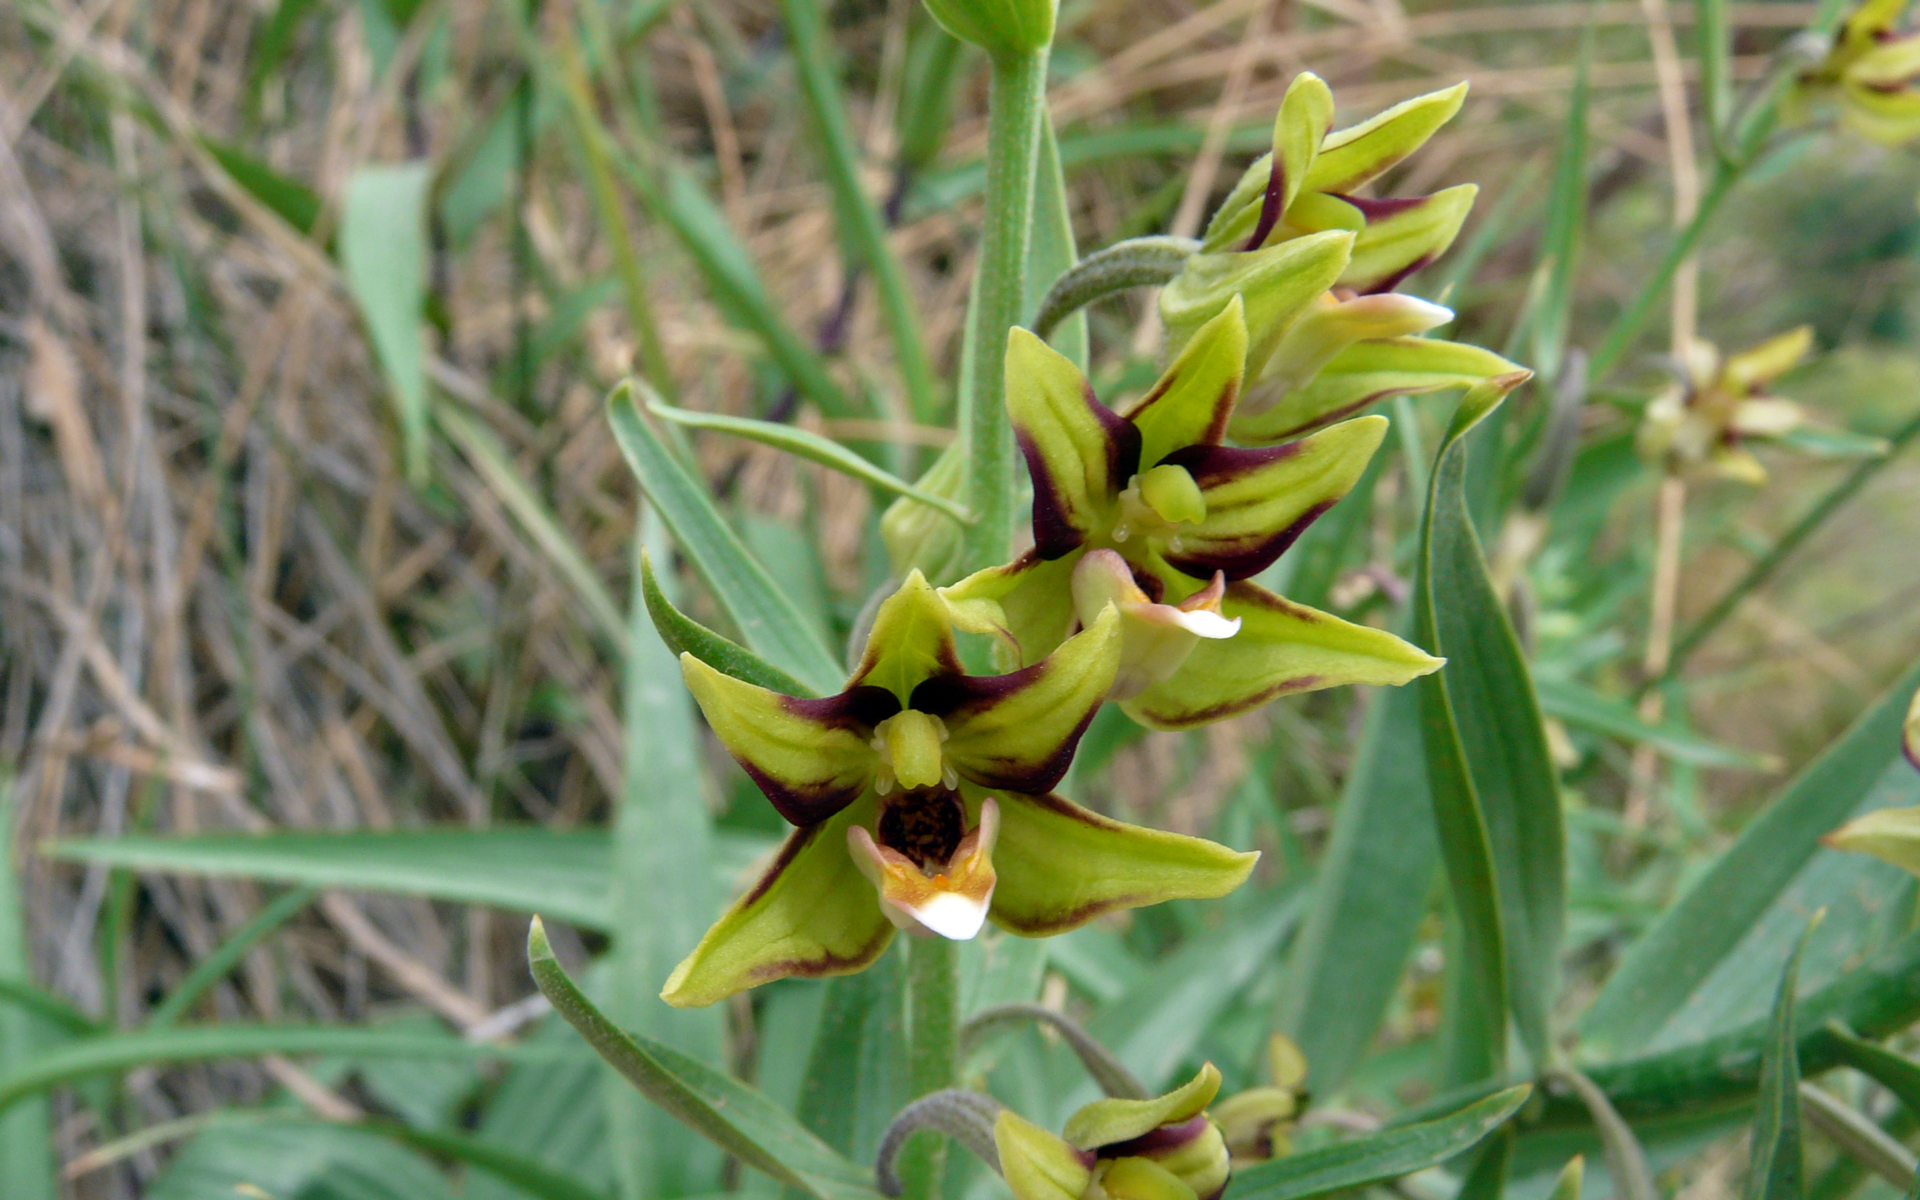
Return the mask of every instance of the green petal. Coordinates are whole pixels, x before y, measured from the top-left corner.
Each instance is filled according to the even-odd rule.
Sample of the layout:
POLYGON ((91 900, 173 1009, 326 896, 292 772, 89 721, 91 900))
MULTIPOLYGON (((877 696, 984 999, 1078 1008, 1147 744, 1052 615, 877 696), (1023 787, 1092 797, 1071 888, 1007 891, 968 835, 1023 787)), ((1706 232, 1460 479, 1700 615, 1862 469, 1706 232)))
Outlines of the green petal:
POLYGON ((1236 441, 1255 445, 1275 443, 1350 415, 1390 395, 1423 393, 1473 385, 1485 379, 1518 371, 1521 367, 1486 349, 1439 339, 1406 337, 1360 342, 1339 353, 1307 386, 1285 395, 1267 409, 1256 414, 1237 413, 1229 426, 1229 435, 1236 441))
POLYGON ((877 758, 869 743, 872 723, 899 708, 871 692, 848 692, 822 699, 803 699, 786 696, 727 676, 685 652, 680 657, 684 680, 721 742, 788 821, 805 827, 827 818, 850 804, 870 782, 877 758))
POLYGON ((998 880, 990 916, 996 925, 1020 936, 1039 937, 1063 933, 1109 912, 1187 898, 1214 898, 1231 892, 1245 880, 1258 858, 1257 853, 1241 853, 1205 840, 1125 824, 1091 812, 1057 796, 1036 797, 1009 793, 1001 796, 1001 826, 994 859, 998 880))
POLYGON ((912 571, 896 592, 880 604, 868 635, 861 660, 848 685, 886 688, 904 705, 920 682, 937 675, 961 672, 953 634, 954 615, 947 602, 918 570, 912 571))
POLYGON ((1350 684, 1398 685, 1437 669, 1443 661, 1384 631, 1352 623, 1288 601, 1249 582, 1230 584, 1222 608, 1224 615, 1243 619, 1238 636, 1222 642, 1201 641, 1183 668, 1167 681, 1153 686, 1122 706, 1136 721, 1161 730, 1186 729, 1238 714, 1282 695, 1350 684))
POLYGON ((1179 276, 1160 291, 1159 308, 1171 350, 1182 348, 1204 325, 1225 310, 1235 296, 1243 297, 1249 349, 1246 370, 1255 373, 1273 351, 1289 322, 1338 280, 1349 258, 1353 234, 1337 230, 1292 239, 1255 252, 1195 254, 1179 276))
POLYGON ((1351 192, 1411 155, 1459 110, 1469 87, 1463 82, 1449 89, 1413 98, 1391 108, 1362 123, 1326 137, 1304 187, 1312 190, 1339 193, 1351 192))
POLYGON ((1070 1145, 1082 1150, 1092 1150, 1141 1137, 1159 1127, 1184 1122, 1204 1111, 1218 1093, 1222 1080, 1219 1071, 1209 1062, 1185 1085, 1160 1097, 1143 1100, 1108 1098, 1088 1104, 1069 1117, 1063 1129, 1063 1136, 1070 1145))
POLYGON ((1331 128, 1335 110, 1334 99, 1330 88, 1318 75, 1304 71, 1291 81, 1276 117, 1274 136, 1275 153, 1282 165, 1282 188, 1280 213, 1286 213, 1305 187, 1331 128))
POLYGON ((1729 389, 1739 395, 1755 392, 1802 362, 1814 347, 1813 328, 1803 325, 1727 358, 1720 371, 1729 389))
POLYGON ((794 831, 765 875, 718 920, 668 980, 661 997, 675 1007, 705 1006, 747 988, 790 976, 819 977, 856 972, 871 964, 885 948, 895 931, 881 912, 875 892, 848 852, 847 829, 857 822, 872 823, 875 804, 867 797, 824 824, 794 831))
POLYGON ((984 787, 1043 793, 1063 777, 1085 727, 1113 684, 1121 647, 1119 613, 1108 609, 1092 627, 1071 638, 1040 663, 1006 675, 990 676, 949 675, 930 680, 913 694, 912 707, 944 718, 949 736, 944 747, 947 762, 962 776, 984 787))
POLYGON ((1081 1200, 1092 1178, 1092 1172, 1065 1141, 1007 1109, 997 1116, 994 1129, 995 1144, 1005 1181, 1017 1200, 1081 1200))
POLYGON ((1139 465, 1139 437, 1132 425, 1100 403, 1075 365, 1027 330, 1016 327, 1009 331, 1006 361, 1006 401, 1019 445, 1034 483, 1033 517, 1036 546, 1043 558, 1058 558, 1083 542, 1139 465))
POLYGON ((994 632, 1016 651, 1006 669, 1035 664, 1053 652, 1069 636, 1075 617, 1070 591, 1072 572, 1082 556, 1076 552, 1055 560, 1045 560, 1031 550, 1013 562, 981 571, 943 590, 964 628, 972 621, 975 632, 994 632))
POLYGON ((1363 293, 1389 290, 1405 277, 1436 260, 1452 245, 1473 205, 1479 188, 1467 183, 1408 202, 1354 202, 1371 211, 1365 228, 1357 237, 1350 262, 1340 279, 1340 285, 1363 293))
POLYGON ((1222 437, 1241 387, 1248 342, 1242 298, 1235 294, 1220 314, 1201 327, 1146 395, 1123 412, 1139 431, 1141 439, 1139 467, 1150 468, 1172 451, 1195 444, 1217 444, 1222 437))
POLYGON ((1339 424, 1302 440, 1269 449, 1197 447, 1183 455, 1181 464, 1191 472, 1205 499, 1206 517, 1194 527, 1182 529, 1163 551, 1167 563, 1186 574, 1202 580, 1221 570, 1230 579, 1245 579, 1265 569, 1318 517, 1348 492, 1367 467, 1389 427, 1385 417, 1369 416, 1339 424))
POLYGON ((1881 809, 1856 817, 1821 839, 1828 846, 1838 850, 1867 854, 1920 877, 1920 806, 1912 807, 1881 809))

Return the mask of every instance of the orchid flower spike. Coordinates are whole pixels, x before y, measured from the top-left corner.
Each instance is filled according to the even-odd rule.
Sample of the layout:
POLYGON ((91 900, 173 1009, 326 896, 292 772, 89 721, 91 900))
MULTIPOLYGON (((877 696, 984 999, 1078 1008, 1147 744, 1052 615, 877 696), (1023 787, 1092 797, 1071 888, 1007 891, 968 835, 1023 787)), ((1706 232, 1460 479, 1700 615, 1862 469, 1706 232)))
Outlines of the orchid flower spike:
POLYGON ((1160 313, 1172 348, 1179 349, 1236 296, 1243 297, 1250 334, 1247 394, 1228 429, 1238 442, 1273 443, 1350 415, 1383 397, 1462 387, 1519 369, 1501 357, 1475 347, 1417 336, 1452 321, 1450 309, 1395 290, 1413 273, 1437 259, 1454 242, 1478 190, 1467 184, 1418 198, 1370 198, 1359 192, 1420 147, 1462 107, 1467 84, 1411 99, 1346 130, 1332 131, 1334 101, 1327 83, 1307 72, 1293 79, 1276 116, 1272 151, 1252 164, 1211 220, 1198 251, 1160 295, 1160 313))
POLYGON ((1680 365, 1680 378, 1648 404, 1637 438, 1641 453, 1675 474, 1713 476, 1756 485, 1766 483, 1767 472, 1748 447, 1752 442, 1778 439, 1805 426, 1806 414, 1798 403, 1768 394, 1770 383, 1804 359, 1814 343, 1812 329, 1803 326, 1724 360, 1712 344, 1696 340, 1680 365))
POLYGON ((685 680, 717 737, 795 830, 761 879, 726 912, 670 977, 662 996, 674 1006, 704 1005, 778 977, 844 974, 865 968, 883 951, 897 928, 919 935, 971 939, 987 920, 1024 937, 1060 933, 1110 911, 1173 899, 1224 895, 1245 880, 1256 858, 1202 840, 1130 826, 1096 815, 1048 793, 1066 772, 1079 739, 1116 678, 1121 638, 1119 611, 1104 610, 1042 660, 1003 676, 964 674, 955 647, 956 607, 916 572, 878 608, 859 666, 838 695, 818 699, 787 696, 734 678, 690 655, 680 657, 685 680))
POLYGON ((1441 662, 1394 636, 1289 602, 1250 582, 1360 478, 1388 425, 1378 415, 1354 419, 1282 446, 1246 450, 1220 444, 1242 383, 1247 337, 1243 306, 1235 297, 1193 337, 1151 391, 1119 413, 1100 403, 1077 368, 1024 329, 1010 332, 1006 402, 1034 484, 1033 550, 1011 564, 976 573, 945 591, 980 626, 997 628, 1023 664, 1038 662, 1112 605, 1121 624, 1121 649, 1111 697, 1140 723, 1164 730, 1191 727, 1249 710, 1279 695, 1353 683, 1398 685, 1438 667, 1441 662))
POLYGON ((1190 1083, 1164 1096, 1147 1100, 1103 1099, 1081 1109, 1069 1118, 1059 1137, 1006 1110, 995 1120, 994 1137, 1002 1172, 1016 1200, 1217 1200, 1231 1176, 1231 1160, 1220 1129, 1205 1112, 1221 1085, 1220 1073, 1208 1062, 1190 1083))

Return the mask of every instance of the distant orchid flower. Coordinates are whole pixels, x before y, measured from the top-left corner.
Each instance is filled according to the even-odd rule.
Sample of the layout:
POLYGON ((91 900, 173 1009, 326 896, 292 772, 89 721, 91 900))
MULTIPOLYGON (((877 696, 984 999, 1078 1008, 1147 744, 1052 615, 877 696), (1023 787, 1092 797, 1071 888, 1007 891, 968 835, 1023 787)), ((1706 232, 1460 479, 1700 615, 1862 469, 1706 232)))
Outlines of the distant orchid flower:
POLYGON ((1850 15, 1822 61, 1799 76, 1789 98, 1789 108, 1798 108, 1803 116, 1820 109, 1836 110, 1843 126, 1866 138, 1887 145, 1902 145, 1920 139, 1920 38, 1915 31, 1898 27, 1910 0, 1870 0, 1850 15))
POLYGON ((1776 378, 1801 362, 1813 345, 1811 328, 1801 327, 1723 360, 1714 345, 1696 340, 1681 366, 1682 377, 1648 404, 1637 439, 1641 452, 1674 473, 1710 475, 1757 485, 1766 482, 1767 472, 1748 447, 1752 443, 1780 438, 1806 425, 1806 412, 1793 401, 1770 395, 1767 389, 1776 378))
POLYGON ((1209 1062, 1188 1084, 1166 1095, 1148 1100, 1103 1099, 1081 1108, 1068 1119, 1059 1137, 1007 1110, 1000 1112, 993 1130, 1002 1173, 1016 1200, 1213 1200, 1223 1192, 1231 1174, 1230 1156, 1221 1131, 1205 1112, 1222 1083, 1218 1070, 1209 1062))
POLYGON ((880 608, 846 691, 820 699, 787 696, 734 678, 687 654, 680 658, 686 682, 717 736, 785 819, 797 827, 765 874, 710 930, 668 981, 662 997, 678 1006, 708 1004, 745 988, 792 975, 831 975, 861 970, 883 951, 896 929, 957 939, 972 938, 988 918, 1010 932, 1033 937, 1066 931, 1107 912, 1173 898, 1222 896, 1245 879, 1256 858, 1205 841, 1121 824, 1046 793, 1064 776, 1078 741, 1113 682, 1120 655, 1120 613, 1105 610, 1041 661, 1003 676, 964 674, 955 647, 953 606, 916 571, 880 608))

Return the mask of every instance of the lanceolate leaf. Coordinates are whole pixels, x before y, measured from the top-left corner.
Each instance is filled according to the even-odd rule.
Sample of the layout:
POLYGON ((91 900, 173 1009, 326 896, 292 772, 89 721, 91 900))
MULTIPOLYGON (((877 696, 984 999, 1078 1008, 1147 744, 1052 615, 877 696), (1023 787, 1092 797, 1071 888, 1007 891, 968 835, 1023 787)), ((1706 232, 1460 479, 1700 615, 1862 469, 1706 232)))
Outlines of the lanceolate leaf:
POLYGON ((818 694, 740 645, 697 623, 674 606, 661 588, 649 555, 643 551, 641 558, 641 581, 645 607, 659 637, 674 654, 688 653, 727 675, 787 695, 810 697, 818 694))
POLYGON ((1745 1200, 1802 1200, 1804 1192, 1799 1086, 1800 1076, 1795 1025, 1795 1007, 1799 960, 1804 947, 1819 919, 1818 915, 1790 956, 1781 977, 1770 1024, 1771 1029, 1763 1061, 1751 1147, 1750 1171, 1745 1200))
POLYGON ((658 401, 642 382, 628 381, 615 390, 608 403, 608 414, 618 443, 646 493, 675 538, 744 635, 749 646, 779 668, 807 683, 818 695, 838 691, 845 672, 762 565, 754 559, 712 503, 703 484, 688 474, 654 433, 636 407, 636 392, 651 404, 658 401))
POLYGON ((1894 870, 1863 856, 1844 856, 1820 846, 1819 839, 1854 814, 1878 808, 1920 804, 1920 775, 1901 759, 1898 747, 1903 714, 1920 678, 1919 666, 1893 685, 1869 711, 1782 791, 1722 855, 1629 951, 1579 1024, 1583 1054, 1596 1060, 1700 1037, 1718 1023, 1717 1014, 1752 1013, 1758 982, 1752 962, 1776 961, 1797 938, 1806 913, 1825 904, 1832 908, 1820 939, 1803 968, 1812 981, 1840 970, 1847 956, 1864 951, 1870 917, 1862 915, 1857 894, 1869 879, 1880 890, 1899 880, 1894 870), (1723 979, 1734 1010, 1709 993, 1723 979))
POLYGON ((1481 1061, 1460 1066, 1497 1074, 1504 1041, 1504 1009, 1508 1004, 1534 1062, 1546 1062, 1556 965, 1564 916, 1564 836, 1557 784, 1525 660, 1491 580, 1467 509, 1465 493, 1466 435, 1524 376, 1509 375, 1469 390, 1440 449, 1430 484, 1416 599, 1417 637, 1449 664, 1421 682, 1423 735, 1442 853, 1463 931, 1472 1001, 1480 1004, 1481 1061))
MULTIPOLYGON (((43 1041, 30 1013, 40 992, 31 981, 32 952, 12 853, 15 816, 15 782, 9 770, 0 764, 0 984, 12 984, 23 990, 11 995, 0 991, 0 1074, 11 1075, 27 1068, 43 1041), (14 1002, 15 995, 27 1001, 26 1006, 14 1002)), ((7 1196, 24 1200, 53 1200, 59 1194, 55 1181, 49 1106, 43 1097, 38 1097, 0 1115, 0 1174, 5 1175, 7 1196)), ((47 997, 54 1005, 65 1006, 57 997, 47 997)))
POLYGON ((758 1091, 654 1041, 622 1032, 591 1003, 559 966, 537 917, 529 932, 529 964, 537 984, 556 1008, 611 1065, 653 1102, 748 1165, 822 1200, 876 1200, 869 1173, 840 1156, 758 1091))
POLYGON ((1302 1200, 1390 1180, 1441 1163, 1469 1149, 1507 1121, 1526 1100, 1532 1089, 1525 1085, 1500 1091, 1447 1116, 1429 1122, 1393 1128, 1362 1139, 1283 1157, 1236 1173, 1228 1188, 1227 1200, 1302 1200))
POLYGON ((1316 1094, 1330 1094, 1346 1079, 1373 1041, 1415 942, 1417 928, 1426 911, 1438 860, 1424 766, 1412 747, 1420 736, 1419 694, 1413 688, 1376 689, 1350 774, 1337 806, 1333 834, 1312 886, 1313 902, 1291 952, 1275 1023, 1301 1046, 1310 1068, 1309 1085, 1316 1094))

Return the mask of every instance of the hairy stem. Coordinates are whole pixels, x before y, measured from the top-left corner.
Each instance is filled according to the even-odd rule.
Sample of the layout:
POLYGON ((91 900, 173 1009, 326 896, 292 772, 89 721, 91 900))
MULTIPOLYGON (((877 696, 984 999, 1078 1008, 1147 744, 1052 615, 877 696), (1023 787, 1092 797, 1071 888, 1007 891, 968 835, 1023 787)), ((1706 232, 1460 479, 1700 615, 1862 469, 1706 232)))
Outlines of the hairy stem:
MULTIPOLYGON (((909 1068, 913 1096, 925 1096, 952 1086, 956 1075, 959 995, 955 943, 940 937, 917 937, 907 940, 909 1068)), ((898 1157, 899 1176, 906 1200, 939 1200, 939 1180, 945 1163, 945 1142, 931 1135, 913 1137, 898 1157)))
POLYGON ((971 389, 964 423, 970 459, 968 509, 978 518, 967 538, 967 570, 978 570, 1003 561, 1010 550, 1014 521, 1014 442, 1004 403, 1004 371, 1007 331, 1021 320, 1037 151, 1043 108, 1048 50, 1043 49, 994 59, 991 70, 984 225, 977 283, 971 389))

